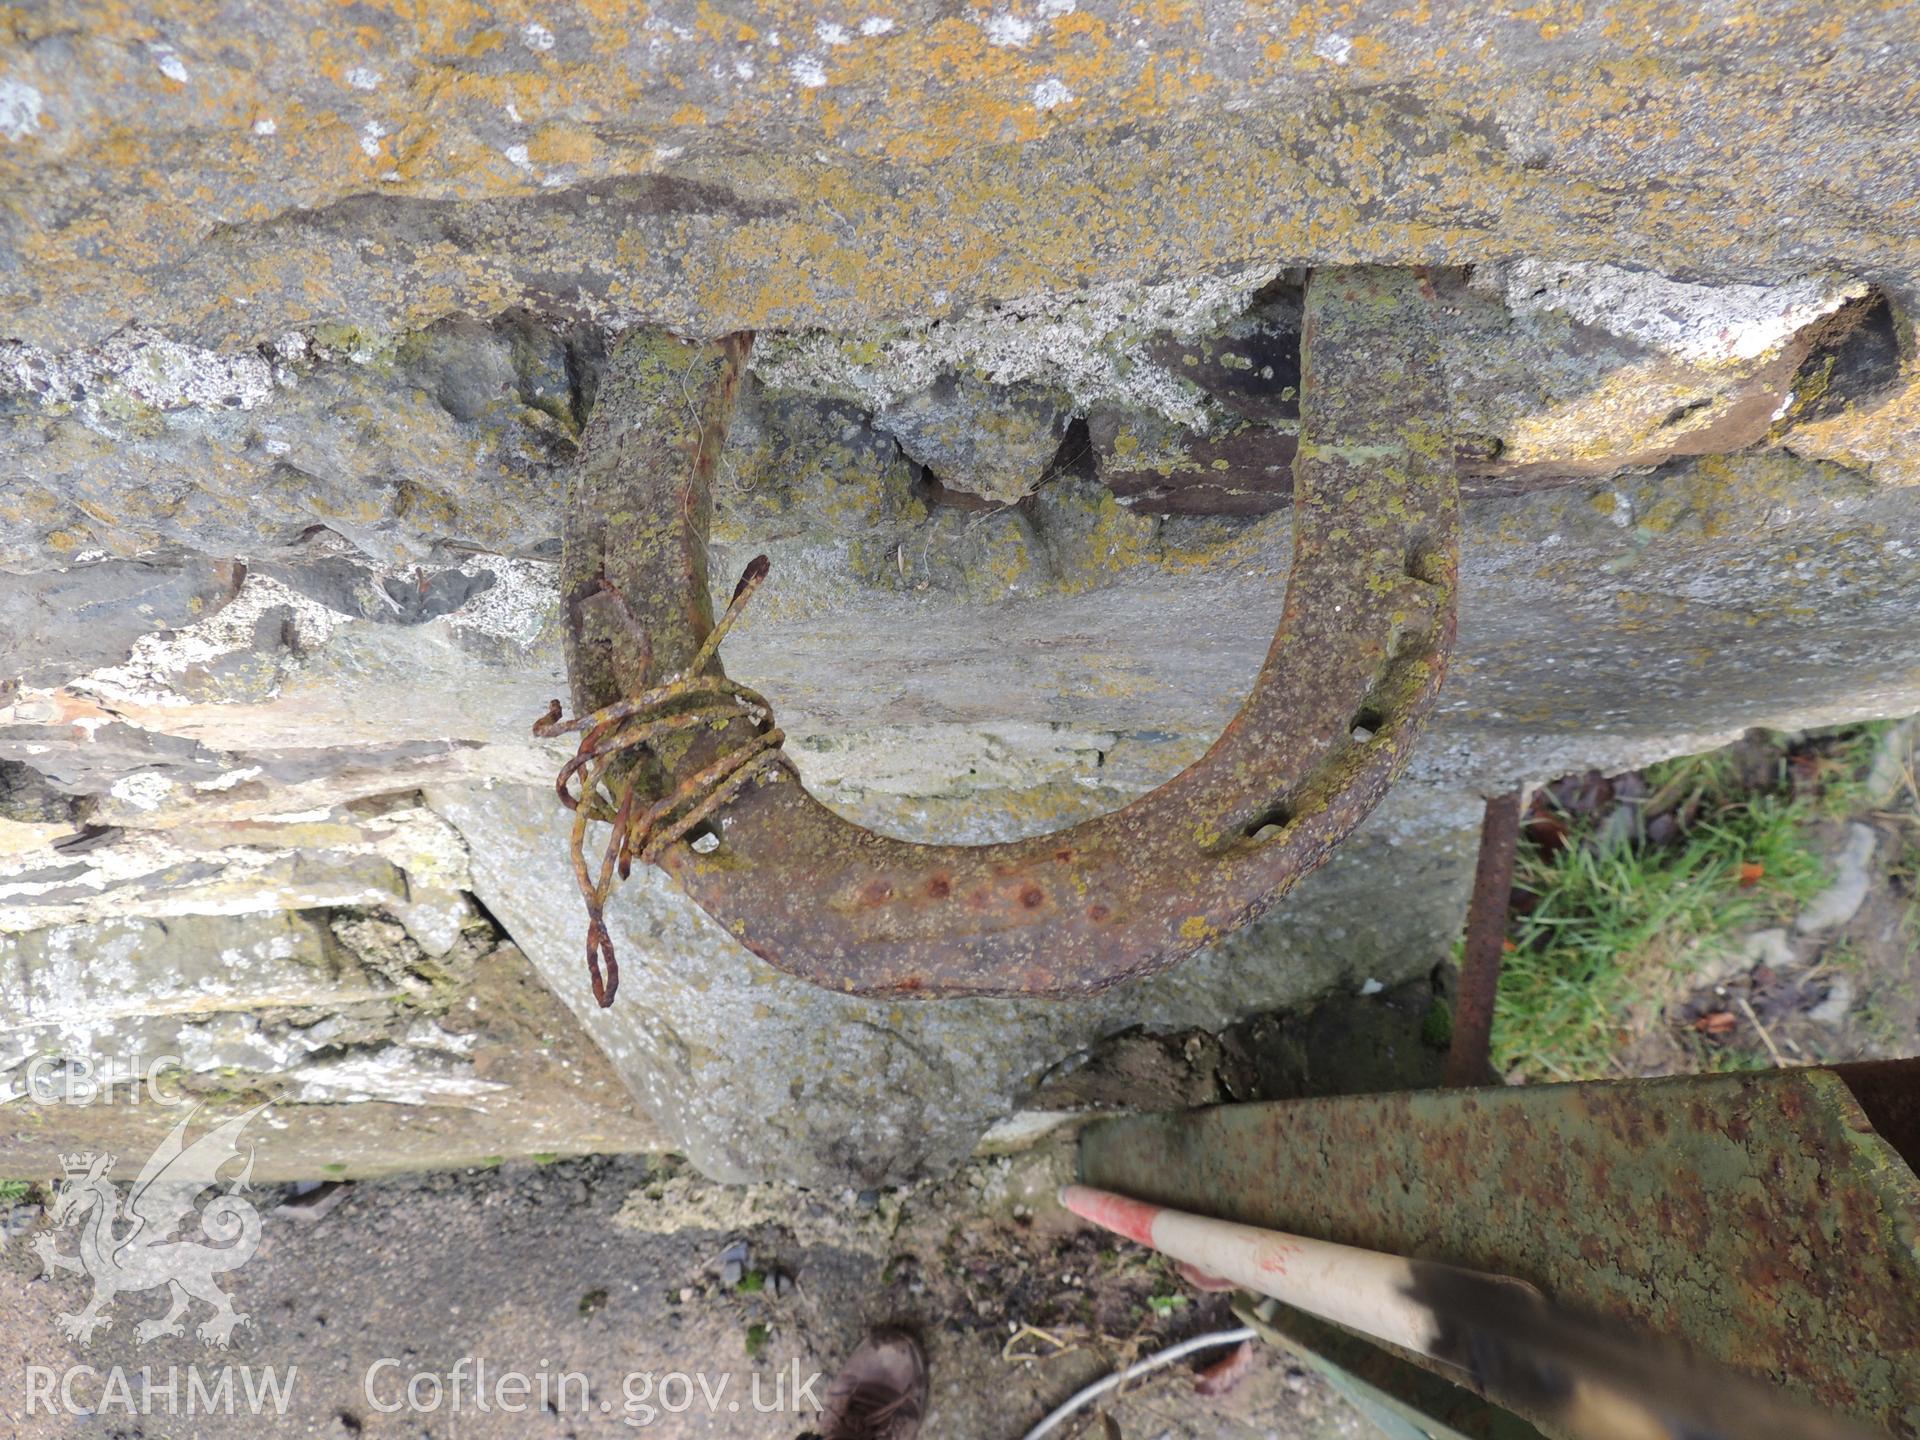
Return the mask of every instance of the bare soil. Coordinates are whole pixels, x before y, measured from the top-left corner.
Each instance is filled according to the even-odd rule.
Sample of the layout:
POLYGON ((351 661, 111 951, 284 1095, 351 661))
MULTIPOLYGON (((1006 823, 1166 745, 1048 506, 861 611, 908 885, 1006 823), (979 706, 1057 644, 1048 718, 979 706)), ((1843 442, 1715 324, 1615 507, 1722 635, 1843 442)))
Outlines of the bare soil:
MULTIPOLYGON (((1189 1292, 1157 1258, 1085 1230, 1051 1200, 1073 1160, 1067 1137, 1016 1157, 976 1162, 942 1183, 865 1195, 709 1186, 667 1162, 608 1158, 394 1178, 353 1184, 318 1222, 273 1209, 285 1191, 252 1192, 265 1217, 260 1251, 225 1281, 249 1321, 222 1352, 187 1336, 140 1343, 134 1325, 166 1308, 160 1290, 121 1296, 109 1325, 82 1347, 59 1332, 58 1316, 80 1310, 91 1290, 82 1276, 42 1279, 31 1245, 42 1215, 0 1255, 0 1431, 33 1439, 82 1435, 117 1440, 321 1436, 337 1440, 621 1435, 791 1437, 809 1428, 807 1413, 755 1413, 753 1399, 773 1400, 775 1380, 828 1374, 873 1323, 906 1323, 923 1338, 933 1374, 928 1439, 1014 1440, 1063 1397, 1113 1368, 1186 1336, 1235 1324, 1222 1298, 1189 1292), (137 1409, 142 1366, 161 1383, 178 1366, 183 1408, 189 1365, 213 1385, 222 1366, 298 1368, 285 1414, 170 1415, 163 1390, 143 1416, 110 1401, 103 1376, 122 1366, 137 1409), (516 1370, 534 1380, 529 1411, 477 1410, 470 1378, 455 1413, 446 1381, 461 1360, 486 1360, 495 1402, 500 1374, 516 1370), (100 1414, 28 1413, 27 1368, 83 1366, 73 1396, 100 1414), (394 1410, 415 1373, 440 1377, 441 1408, 394 1410), (748 1255, 738 1279, 723 1272, 723 1255, 744 1240, 748 1255), (586 1376, 580 1383, 558 1394, 563 1371, 586 1376), (537 1404, 542 1373, 552 1402, 537 1404)), ((1257 1348, 1248 1375, 1225 1397, 1196 1395, 1193 1368, 1177 1364, 1105 1407, 1126 1438, 1316 1440, 1372 1433, 1335 1396, 1280 1355, 1257 1348)), ((1113 1434, 1094 1411, 1061 1433, 1113 1434)), ((59 1248, 72 1254, 72 1230, 59 1230, 59 1248)))

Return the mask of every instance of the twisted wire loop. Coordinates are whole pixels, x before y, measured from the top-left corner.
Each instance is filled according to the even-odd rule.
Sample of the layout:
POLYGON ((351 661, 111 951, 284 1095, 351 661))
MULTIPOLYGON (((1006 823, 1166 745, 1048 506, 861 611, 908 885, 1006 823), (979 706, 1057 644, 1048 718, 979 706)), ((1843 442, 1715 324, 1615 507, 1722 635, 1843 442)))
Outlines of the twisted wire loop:
POLYGON ((564 720, 562 703, 556 699, 531 729, 541 739, 580 732, 576 751, 561 768, 554 783, 560 800, 574 815, 570 839, 572 868, 588 913, 586 953, 593 994, 602 1009, 612 1004, 619 985, 619 966, 603 914, 615 880, 628 878, 635 857, 649 864, 701 826, 761 772, 787 764, 780 748, 785 734, 774 725, 771 704, 757 692, 717 674, 702 674, 770 569, 768 558, 761 554, 746 567, 727 608, 686 670, 651 688, 642 674, 636 693, 591 713, 564 720), (666 736, 702 729, 718 733, 743 716, 755 720, 755 733, 681 781, 667 795, 649 802, 641 793, 647 767, 637 762, 666 736), (611 826, 596 876, 585 853, 588 827, 595 822, 611 826))

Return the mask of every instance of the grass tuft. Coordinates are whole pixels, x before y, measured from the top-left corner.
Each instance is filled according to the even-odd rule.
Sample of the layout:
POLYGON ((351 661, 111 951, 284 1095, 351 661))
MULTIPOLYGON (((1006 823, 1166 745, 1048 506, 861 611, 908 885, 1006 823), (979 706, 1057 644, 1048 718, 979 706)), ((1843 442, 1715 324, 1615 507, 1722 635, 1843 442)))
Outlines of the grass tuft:
POLYGON ((1783 921, 1824 884, 1826 866, 1809 829, 1818 812, 1811 801, 1744 789, 1736 766, 1723 752, 1650 766, 1644 775, 1654 796, 1685 796, 1694 818, 1683 836, 1664 846, 1626 838, 1603 843, 1590 819, 1569 818, 1565 845, 1549 854, 1523 843, 1516 868, 1516 887, 1536 897, 1532 911, 1512 917, 1495 1014, 1492 1055, 1499 1070, 1531 1080, 1588 1079, 1617 1073, 1614 1056, 1667 1005, 1686 992, 1700 961, 1743 931, 1783 921))

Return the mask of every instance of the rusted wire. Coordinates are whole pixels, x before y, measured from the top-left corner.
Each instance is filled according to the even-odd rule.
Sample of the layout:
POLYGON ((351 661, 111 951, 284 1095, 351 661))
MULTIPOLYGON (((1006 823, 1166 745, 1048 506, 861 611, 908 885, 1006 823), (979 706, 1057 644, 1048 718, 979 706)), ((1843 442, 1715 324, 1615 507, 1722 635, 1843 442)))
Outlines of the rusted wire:
POLYGON ((599 710, 567 720, 557 699, 531 729, 541 739, 580 732, 576 751, 561 768, 554 783, 561 802, 575 814, 570 836, 571 865, 588 913, 586 957, 594 998, 602 1008, 612 1005, 619 983, 618 960, 603 914, 616 878, 627 878, 636 853, 644 863, 657 863, 664 852, 702 826, 755 777, 785 762, 780 749, 785 734, 773 724, 772 707, 762 695, 722 676, 701 674, 769 571, 769 560, 762 554, 749 563, 726 610, 686 669, 655 687, 639 674, 635 693, 599 710), (638 794, 648 770, 630 751, 650 749, 666 736, 703 728, 719 732, 742 717, 756 720, 755 734, 723 752, 660 799, 644 804, 638 794), (586 851, 587 830, 592 823, 606 823, 611 830, 595 876, 586 851))

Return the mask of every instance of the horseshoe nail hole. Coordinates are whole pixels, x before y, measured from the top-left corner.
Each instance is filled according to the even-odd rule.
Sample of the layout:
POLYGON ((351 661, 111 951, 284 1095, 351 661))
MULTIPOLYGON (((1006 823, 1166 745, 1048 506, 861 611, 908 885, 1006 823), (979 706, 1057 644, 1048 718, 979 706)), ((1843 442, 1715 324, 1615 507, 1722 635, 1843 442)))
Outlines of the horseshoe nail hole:
POLYGON ((947 898, 951 892, 951 880, 945 875, 936 875, 928 879, 926 886, 926 891, 929 897, 938 900, 947 898))
POLYGON ((1381 712, 1376 709, 1369 707, 1362 709, 1354 715, 1350 727, 1351 739, 1357 743, 1365 743, 1371 740, 1384 728, 1385 720, 1381 712))
POLYGON ((1038 909, 1044 902, 1045 896, 1041 887, 1035 884, 1028 884, 1021 889, 1018 896, 1019 903, 1024 909, 1038 909))
POLYGON ((711 854, 721 846, 721 835, 711 827, 702 827, 690 842, 690 847, 694 852, 702 854, 711 854))
POLYGON ((1246 825, 1244 834, 1252 840, 1263 843, 1273 838, 1289 824, 1293 818, 1292 810, 1284 804, 1277 804, 1262 813, 1246 825))
POLYGON ((1415 580, 1428 584, 1440 583, 1443 573, 1440 550, 1423 539, 1414 543, 1407 551, 1403 567, 1406 574, 1415 580))

